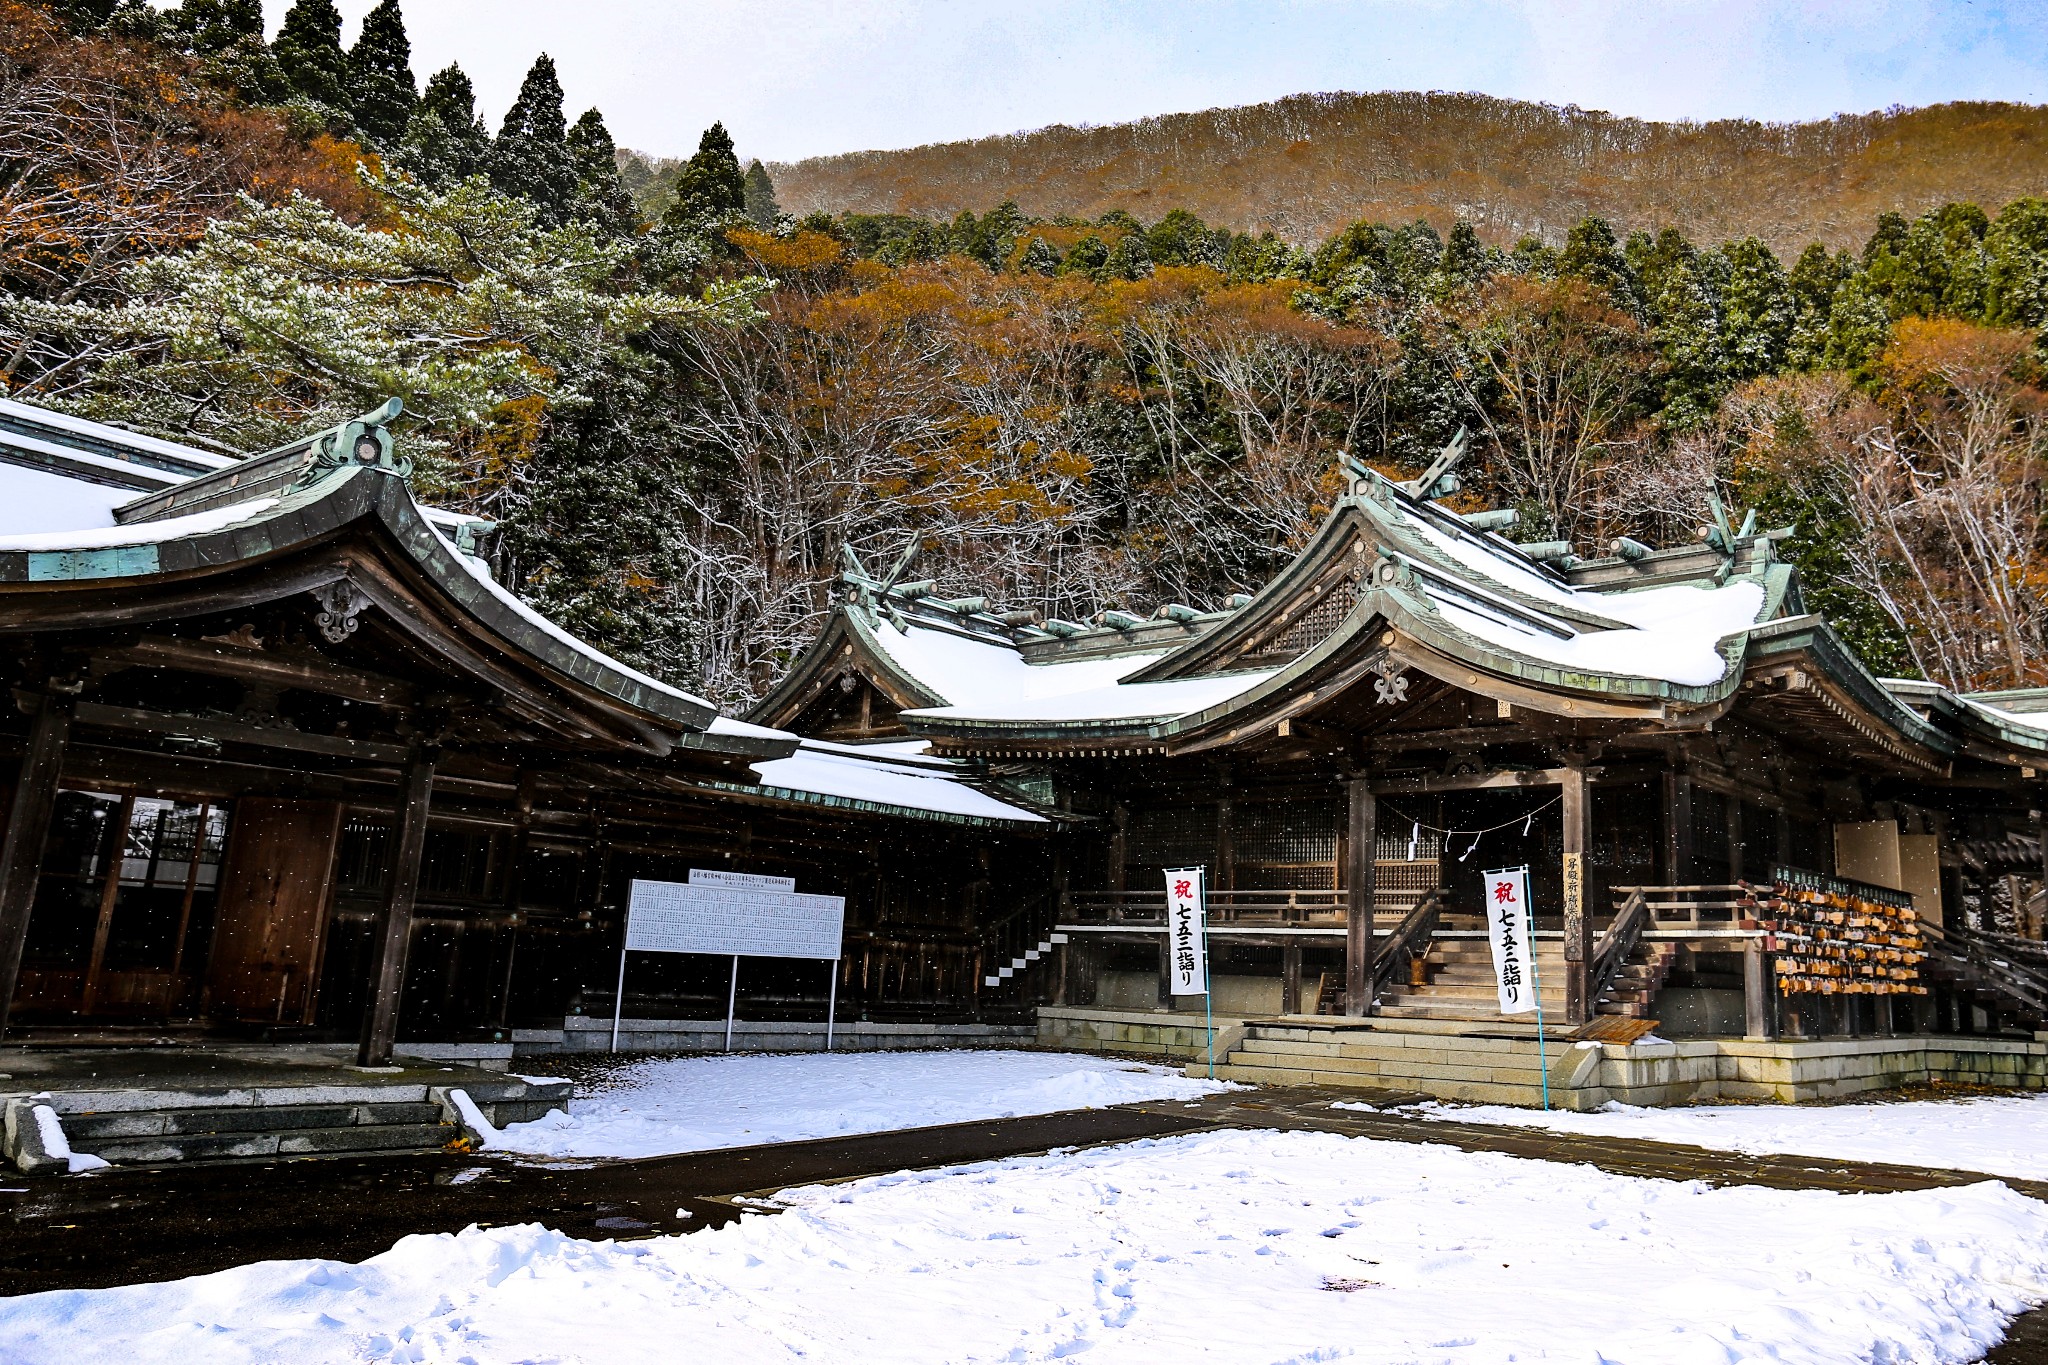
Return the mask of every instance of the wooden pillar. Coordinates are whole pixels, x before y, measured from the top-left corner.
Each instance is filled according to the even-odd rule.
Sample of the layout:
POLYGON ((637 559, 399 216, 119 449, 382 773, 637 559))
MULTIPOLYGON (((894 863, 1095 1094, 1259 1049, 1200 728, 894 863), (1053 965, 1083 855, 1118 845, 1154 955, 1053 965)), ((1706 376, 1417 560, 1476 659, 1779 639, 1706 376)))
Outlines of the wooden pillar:
POLYGON ((1302 979, 1302 951, 1298 943, 1289 943, 1282 948, 1282 1014, 1300 1014, 1300 1003, 1302 979))
POLYGON ((1591 934, 1585 903, 1585 858, 1589 826, 1589 786, 1584 768, 1574 764, 1564 771, 1561 792, 1562 824, 1562 877, 1566 1013, 1568 1025, 1576 1027, 1587 1023, 1593 1002, 1588 999, 1591 934))
POLYGON ((4 839, 0 839, 0 1033, 4 1031, 17 984, 38 878, 58 792, 63 756, 73 714, 74 698, 52 689, 43 692, 19 769, 4 839))
POLYGON ((1129 815, 1128 808, 1120 802, 1113 807, 1108 854, 1109 865, 1106 870, 1107 890, 1120 894, 1126 891, 1126 862, 1128 850, 1128 833, 1129 815))
POLYGON ((1749 833, 1746 829, 1744 802, 1736 796, 1729 796, 1724 799, 1727 811, 1727 852, 1726 881, 1732 883, 1745 881, 1746 845, 1749 833))
POLYGON ((1664 871, 1666 885, 1690 884, 1692 876, 1693 850, 1693 783, 1689 774, 1675 767, 1664 773, 1665 803, 1664 871))
POLYGON ((1157 1003, 1159 1008, 1169 1010, 1174 1007, 1175 999, 1172 990, 1174 978, 1171 934, 1163 929, 1158 937, 1157 1003))
MULTIPOLYGON (((2043 808, 2035 812, 2035 824, 2040 865, 2039 870, 2042 893, 2042 916, 2032 927, 2034 932, 2048 938, 2048 794, 2043 794, 2043 808)), ((1951 921, 1946 901, 1943 908, 1943 923, 1961 922, 1961 900, 1959 895, 1952 903, 1958 907, 1955 917, 1951 921)), ((2024 907, 2016 906, 2022 934, 2030 928, 2024 907)))
POLYGON ((1234 890, 1234 865, 1233 802, 1227 792, 1218 800, 1217 811, 1215 865, 1210 878, 1210 890, 1234 890))
POLYGON ((356 1065, 366 1067, 389 1066, 396 1035, 428 817, 436 753, 430 748, 415 748, 407 764, 394 844, 394 859, 370 976, 370 998, 363 1025, 356 1065))
POLYGON ((1743 972, 1746 1040, 1774 1040, 1776 1032, 1771 999, 1773 984, 1770 979, 1769 962, 1759 942, 1748 939, 1743 946, 1743 972))
POLYGON ((1359 1018, 1372 1012, 1371 986, 1374 945, 1374 905, 1376 886, 1376 801, 1368 779, 1360 775, 1347 781, 1348 799, 1346 890, 1346 975, 1345 1014, 1359 1018))

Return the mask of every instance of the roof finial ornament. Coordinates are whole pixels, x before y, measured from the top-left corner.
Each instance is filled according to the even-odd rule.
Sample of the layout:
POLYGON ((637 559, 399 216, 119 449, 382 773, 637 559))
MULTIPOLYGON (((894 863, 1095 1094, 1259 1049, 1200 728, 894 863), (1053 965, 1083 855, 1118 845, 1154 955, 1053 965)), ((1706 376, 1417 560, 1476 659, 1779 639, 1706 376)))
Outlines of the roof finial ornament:
POLYGON ((1469 429, 1461 424, 1457 432, 1420 477, 1399 485, 1418 501, 1432 501, 1455 494, 1464 487, 1456 470, 1466 456, 1469 442, 1469 429))
POLYGON ((837 578, 848 587, 850 601, 865 611, 871 624, 878 624, 884 617, 900 630, 908 630, 889 598, 921 550, 921 541, 914 537, 898 559, 886 579, 878 581, 869 573, 852 545, 848 543, 842 545, 843 568, 837 578))
POLYGON ((1699 539, 1722 557, 1714 576, 1717 585, 1726 581, 1732 572, 1740 543, 1755 534, 1757 517, 1753 508, 1747 511, 1738 529, 1732 530, 1727 510, 1716 486, 1710 484, 1706 494, 1714 524, 1700 528, 1699 539))
POLYGON ((311 448, 312 458, 294 486, 307 485, 337 470, 358 466, 380 469, 407 480, 414 466, 410 457, 397 453, 390 426, 403 412, 402 400, 393 396, 375 409, 294 444, 301 449, 311 448))

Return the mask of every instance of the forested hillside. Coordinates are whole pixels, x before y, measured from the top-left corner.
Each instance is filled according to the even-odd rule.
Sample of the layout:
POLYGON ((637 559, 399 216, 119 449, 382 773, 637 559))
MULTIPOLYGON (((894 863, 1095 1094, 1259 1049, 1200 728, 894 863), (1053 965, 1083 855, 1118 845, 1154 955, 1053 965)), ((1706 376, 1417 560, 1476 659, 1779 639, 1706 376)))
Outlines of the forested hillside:
MULTIPOLYGON (((1355 219, 1315 241, 1180 209, 1037 215, 1002 201, 940 216, 782 210, 789 193, 714 124, 690 159, 660 165, 617 153, 597 109, 572 117, 544 54, 504 114, 480 112, 459 65, 417 81, 398 0, 380 2, 347 48, 333 0, 298 0, 268 42, 257 0, 191 0, 164 12, 132 0, 0 1, 0 346, 12 395, 172 437, 249 450, 401 397, 419 494, 499 522, 486 552, 502 582, 630 661, 738 707, 761 695, 817 631, 845 550, 887 563, 916 541, 941 591, 1071 618, 1254 591, 1307 539, 1338 489, 1339 454, 1410 473, 1464 428, 1473 436, 1461 506, 1514 505, 1522 534, 1604 554, 1614 538, 1690 539, 1721 504, 1787 527, 1813 604, 1876 669, 1980 688, 2048 684, 2048 389, 2048 200, 2000 193, 1847 220, 1786 246, 1695 225, 1758 200, 1754 185, 1633 232, 1593 213, 1503 242, 1476 220, 1355 219)), ((1801 212, 1839 212, 1823 184, 1801 212)))
POLYGON ((1484 240, 1506 244, 1527 233, 1555 240, 1586 215, 1602 216, 1622 230, 1673 226, 1704 241, 1754 235, 1785 255, 1816 239, 1832 247, 1857 246, 1880 211, 1918 213, 1955 199, 1989 207, 2048 188, 2048 108, 1978 102, 1855 115, 1796 125, 1733 121, 1665 124, 1468 93, 1305 94, 1260 105, 1168 115, 1098 128, 1065 127, 901 150, 860 152, 768 167, 786 207, 944 217, 1010 200, 1034 215, 1094 217, 1118 207, 1149 219, 1176 208, 1299 243, 1314 242, 1358 218, 1400 222, 1422 218, 1444 231, 1459 217, 1475 223, 1484 240))

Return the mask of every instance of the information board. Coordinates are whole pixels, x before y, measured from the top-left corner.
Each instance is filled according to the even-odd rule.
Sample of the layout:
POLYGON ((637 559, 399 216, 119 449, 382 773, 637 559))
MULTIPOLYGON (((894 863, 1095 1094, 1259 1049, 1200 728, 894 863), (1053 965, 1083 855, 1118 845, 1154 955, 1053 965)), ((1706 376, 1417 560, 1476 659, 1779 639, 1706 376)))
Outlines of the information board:
POLYGON ((841 954, 845 898, 730 883, 725 880, 746 874, 715 874, 722 880, 708 883, 694 870, 689 884, 635 879, 630 888, 625 946, 628 951, 695 953, 740 957, 838 959, 841 954))

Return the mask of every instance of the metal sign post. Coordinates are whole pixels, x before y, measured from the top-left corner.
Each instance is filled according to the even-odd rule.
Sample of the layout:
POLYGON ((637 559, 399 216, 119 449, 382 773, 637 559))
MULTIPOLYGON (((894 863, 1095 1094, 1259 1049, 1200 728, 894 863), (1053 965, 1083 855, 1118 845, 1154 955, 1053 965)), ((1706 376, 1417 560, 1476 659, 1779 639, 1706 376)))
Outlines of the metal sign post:
POLYGON ((796 893, 794 879, 715 870, 691 869, 688 884, 636 879, 631 883, 615 1006, 611 1050, 617 1050, 622 1010, 626 954, 633 951, 719 955, 731 958, 725 1037, 725 1051, 731 1052, 736 1014, 738 965, 741 957, 810 958, 835 963, 828 998, 825 1047, 831 1050, 836 1009, 837 963, 841 955, 845 902, 843 897, 796 893))
POLYGON ((1205 895, 1205 867, 1166 869, 1168 946, 1171 957, 1171 995, 1178 996, 1200 994, 1204 997, 1210 1079, 1215 1077, 1213 998, 1207 971, 1205 895))
POLYGON ((837 957, 830 962, 830 975, 828 989, 828 1004, 826 1018, 826 1035, 825 1050, 829 1052, 833 1050, 834 1029, 836 1020, 836 994, 840 963, 837 957))

